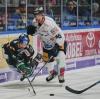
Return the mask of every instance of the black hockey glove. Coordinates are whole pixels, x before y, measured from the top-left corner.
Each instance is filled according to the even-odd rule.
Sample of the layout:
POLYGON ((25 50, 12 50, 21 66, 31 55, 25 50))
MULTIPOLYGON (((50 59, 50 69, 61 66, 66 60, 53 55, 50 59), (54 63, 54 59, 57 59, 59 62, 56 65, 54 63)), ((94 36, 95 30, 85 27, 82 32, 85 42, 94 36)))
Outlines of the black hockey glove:
POLYGON ((38 65, 42 58, 42 55, 38 53, 35 58, 30 61, 30 64, 32 68, 36 69, 38 65))
POLYGON ((36 30, 36 26, 32 25, 28 25, 30 26, 27 26, 27 34, 33 36, 35 34, 36 30))
POLYGON ((39 63, 40 62, 38 62, 34 59, 32 60, 31 60, 30 64, 32 68, 36 69, 39 63))
POLYGON ((39 53, 37 53, 36 57, 34 59, 38 61, 41 61, 42 57, 43 56, 39 53))

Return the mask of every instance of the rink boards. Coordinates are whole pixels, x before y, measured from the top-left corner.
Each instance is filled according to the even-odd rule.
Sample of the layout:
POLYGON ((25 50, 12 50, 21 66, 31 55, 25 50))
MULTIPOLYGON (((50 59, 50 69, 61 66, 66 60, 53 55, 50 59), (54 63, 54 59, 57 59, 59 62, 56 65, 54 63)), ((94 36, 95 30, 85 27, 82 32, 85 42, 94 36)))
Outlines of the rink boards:
MULTIPOLYGON (((63 31, 65 35, 65 40, 66 40, 68 44, 67 45, 66 64, 66 71, 69 70, 73 70, 87 67, 94 66, 100 64, 100 54, 99 56, 100 52, 100 29, 95 28, 93 29, 86 29, 70 30, 65 30, 63 31)), ((6 63, 3 57, 2 52, 2 44, 3 44, 10 41, 15 38, 19 36, 18 35, 21 33, 18 33, 14 34, 0 34, 0 64, 1 62, 0 67, 0 83, 13 80, 17 79, 21 78, 20 77, 19 73, 15 72, 17 71, 10 68, 9 67, 6 63)), ((35 50, 36 51, 42 52, 41 48, 41 44, 38 38, 37 37, 37 36, 33 37, 30 37, 31 41, 30 43, 33 47, 35 50)), ((47 74, 47 72, 46 68, 42 68, 44 69, 38 74, 41 75, 47 74)), ((40 64, 35 72, 39 71, 38 70, 43 64, 40 64)))

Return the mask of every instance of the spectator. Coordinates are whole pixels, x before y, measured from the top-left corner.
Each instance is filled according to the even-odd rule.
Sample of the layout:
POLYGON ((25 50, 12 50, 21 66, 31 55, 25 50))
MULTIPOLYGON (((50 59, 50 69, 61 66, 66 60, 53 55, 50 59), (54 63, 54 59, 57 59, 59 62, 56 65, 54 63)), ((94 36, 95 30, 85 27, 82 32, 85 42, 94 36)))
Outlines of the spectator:
POLYGON ((56 3, 57 0, 51 0, 51 3, 54 5, 56 5, 57 1, 56 3))
POLYGON ((37 1, 39 5, 43 5, 44 1, 45 0, 37 0, 37 1))
POLYGON ((79 5, 88 5, 88 1, 86 0, 79 0, 79 5))
POLYGON ((98 13, 99 9, 99 4, 95 2, 93 3, 92 4, 92 15, 94 15, 94 16, 98 13))
POLYGON ((10 18, 15 19, 22 19, 20 10, 21 9, 17 8, 16 7, 15 12, 16 13, 12 14, 12 17, 10 18))
POLYGON ((92 4, 92 14, 93 18, 92 16, 93 22, 92 20, 93 24, 92 22, 93 25, 98 25, 100 20, 99 18, 100 16, 99 6, 100 7, 99 3, 95 2, 93 3, 92 4))
POLYGON ((51 2, 49 2, 46 9, 46 13, 49 17, 54 18, 54 15, 51 2))
MULTIPOLYGON (((77 16, 76 4, 72 1, 74 0, 71 0, 66 3, 66 7, 64 9, 64 13, 63 11, 64 15, 63 13, 64 21, 65 22, 69 22, 71 26, 71 21, 72 23, 75 22, 76 24, 76 17, 77 19, 76 14, 77 16)), ((75 23, 74 25, 76 25, 75 23)))
POLYGON ((24 6, 25 8, 26 4, 26 0, 20 0, 19 2, 19 6, 24 6))
POLYGON ((20 0, 19 2, 20 12, 22 13, 26 13, 26 0, 20 0))
POLYGON ((79 8, 78 6, 79 12, 79 16, 90 17, 91 13, 91 8, 89 3, 85 0, 81 0, 79 3, 79 8))
POLYGON ((5 18, 3 14, 4 13, 1 13, 0 18, 0 31, 3 31, 4 29, 5 24, 4 23, 5 18))
POLYGON ((17 27, 22 25, 23 24, 22 15, 19 8, 16 8, 15 13, 14 12, 11 16, 11 19, 14 24, 14 26, 16 26, 17 27))

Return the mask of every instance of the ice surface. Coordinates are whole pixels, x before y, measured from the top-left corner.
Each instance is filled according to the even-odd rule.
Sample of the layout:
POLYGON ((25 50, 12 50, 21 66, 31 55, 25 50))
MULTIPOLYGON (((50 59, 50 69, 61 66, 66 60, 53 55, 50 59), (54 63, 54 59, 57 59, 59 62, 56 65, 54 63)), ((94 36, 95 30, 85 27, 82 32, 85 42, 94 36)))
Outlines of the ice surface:
POLYGON ((32 94, 32 90, 29 85, 27 81, 28 80, 22 81, 24 82, 17 81, 6 83, 4 83, 0 84, 0 99, 100 99, 100 84, 97 85, 87 91, 83 93, 78 95, 79 94, 74 94, 69 92, 66 90, 65 90, 64 86, 67 85, 75 89, 80 90, 85 88, 97 81, 100 80, 100 66, 98 66, 100 65, 96 66, 79 70, 67 71, 66 70, 65 79, 66 80, 65 84, 62 85, 58 83, 58 78, 56 78, 52 81, 49 83, 48 84, 45 80, 45 77, 48 75, 44 76, 40 76, 36 77, 36 78, 33 83, 34 88, 37 94, 36 95, 35 97, 33 93, 32 94), (54 94, 54 96, 50 96, 50 94, 54 94), (30 92, 29 93, 28 88, 30 88, 30 92))

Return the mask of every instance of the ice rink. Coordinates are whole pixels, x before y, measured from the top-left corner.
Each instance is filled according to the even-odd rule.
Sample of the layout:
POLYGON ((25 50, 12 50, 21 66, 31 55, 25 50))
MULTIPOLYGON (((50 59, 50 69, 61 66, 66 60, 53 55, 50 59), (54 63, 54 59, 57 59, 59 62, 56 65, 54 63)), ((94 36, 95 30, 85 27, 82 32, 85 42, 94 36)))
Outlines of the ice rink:
POLYGON ((81 94, 74 94, 67 91, 64 86, 67 85, 77 90, 80 90, 85 88, 97 81, 100 80, 100 67, 99 65, 97 66, 91 67, 79 70, 80 69, 76 70, 66 71, 65 78, 65 84, 62 85, 58 83, 58 78, 56 78, 49 83, 46 82, 45 79, 46 76, 40 76, 36 77, 36 78, 33 83, 34 88, 37 94, 35 95, 33 94, 31 89, 27 81, 22 81, 24 82, 17 81, 6 83, 0 84, 0 99, 100 99, 100 84, 97 85, 92 88, 81 94), (54 94, 54 96, 50 96, 50 94, 54 94), (29 93, 28 88, 30 88, 30 92, 29 93))

